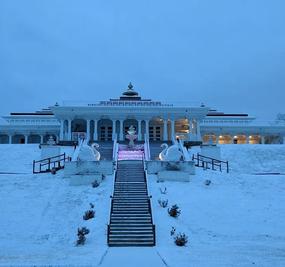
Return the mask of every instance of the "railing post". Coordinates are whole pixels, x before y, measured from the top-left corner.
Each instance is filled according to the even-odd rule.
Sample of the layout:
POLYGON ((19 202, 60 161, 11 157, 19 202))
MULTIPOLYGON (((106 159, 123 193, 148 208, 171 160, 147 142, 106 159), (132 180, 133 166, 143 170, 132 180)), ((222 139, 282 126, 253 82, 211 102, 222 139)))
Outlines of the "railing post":
POLYGON ((214 159, 212 159, 212 170, 215 170, 214 165, 214 159))
POLYGON ((33 175, 35 172, 35 160, 33 160, 33 175))
POLYGON ((227 163, 227 173, 229 173, 229 165, 227 160, 226 165, 227 163))
POLYGON ((156 228, 154 224, 153 226, 153 230, 154 242, 154 246, 156 246, 156 228))

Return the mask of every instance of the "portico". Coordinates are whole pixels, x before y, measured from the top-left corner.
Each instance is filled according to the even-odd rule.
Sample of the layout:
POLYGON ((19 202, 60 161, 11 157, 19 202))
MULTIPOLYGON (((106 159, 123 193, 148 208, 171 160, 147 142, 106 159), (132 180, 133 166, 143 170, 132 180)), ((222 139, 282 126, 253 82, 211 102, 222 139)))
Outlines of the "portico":
POLYGON ((132 124, 138 133, 138 140, 143 141, 147 137, 151 141, 170 141, 179 138, 187 140, 191 139, 196 140, 201 140, 200 127, 199 123, 207 114, 209 108, 201 107, 192 108, 186 107, 176 107, 172 105, 166 105, 159 102, 148 99, 142 99, 133 89, 132 85, 130 84, 127 91, 125 91, 119 99, 111 99, 108 101, 102 101, 97 104, 88 104, 85 106, 53 106, 52 110, 56 117, 60 119, 60 138, 67 141, 76 140, 83 138, 94 141, 107 141, 116 140, 124 141, 126 132, 132 124))

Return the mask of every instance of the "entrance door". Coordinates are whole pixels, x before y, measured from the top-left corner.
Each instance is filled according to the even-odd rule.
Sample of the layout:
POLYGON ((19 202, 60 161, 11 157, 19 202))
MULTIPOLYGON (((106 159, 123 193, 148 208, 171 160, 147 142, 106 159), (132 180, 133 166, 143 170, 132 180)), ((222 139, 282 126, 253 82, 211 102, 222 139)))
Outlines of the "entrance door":
POLYGON ((160 126, 150 126, 149 129, 149 139, 153 141, 161 141, 162 139, 162 127, 160 126))
POLYGON ((100 140, 103 141, 112 141, 112 126, 101 126, 100 129, 100 140))

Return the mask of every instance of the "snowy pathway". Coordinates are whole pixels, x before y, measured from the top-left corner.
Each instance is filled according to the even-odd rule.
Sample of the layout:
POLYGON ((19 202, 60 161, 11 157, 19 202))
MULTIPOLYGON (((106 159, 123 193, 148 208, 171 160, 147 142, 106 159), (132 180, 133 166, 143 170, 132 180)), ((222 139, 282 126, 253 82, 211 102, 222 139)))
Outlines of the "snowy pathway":
POLYGON ((120 266, 125 267, 133 267, 137 266, 144 267, 149 267, 153 266, 158 267, 163 267, 167 266, 160 257, 155 248, 135 248, 109 248, 106 255, 103 259, 101 264, 98 266, 107 267, 116 267, 120 266))

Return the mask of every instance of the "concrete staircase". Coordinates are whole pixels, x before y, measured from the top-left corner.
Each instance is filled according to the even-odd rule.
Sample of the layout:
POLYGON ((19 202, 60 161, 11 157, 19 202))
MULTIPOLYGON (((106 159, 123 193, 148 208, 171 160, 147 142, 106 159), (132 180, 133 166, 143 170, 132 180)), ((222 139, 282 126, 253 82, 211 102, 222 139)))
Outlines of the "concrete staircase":
POLYGON ((111 141, 102 141, 98 142, 95 142, 99 144, 98 152, 99 151, 101 155, 101 160, 113 160, 113 142, 111 141))
POLYGON ((126 246, 155 246, 155 227, 153 224, 150 199, 148 193, 143 161, 131 160, 133 161, 118 161, 114 190, 114 194, 112 199, 110 219, 110 223, 108 226, 108 245, 111 246, 121 247, 126 246))
POLYGON ((150 141, 149 145, 150 147, 150 159, 153 160, 157 160, 159 159, 159 155, 162 151, 161 145, 164 143, 168 144, 169 146, 173 144, 172 143, 171 141, 164 141, 166 142, 160 141, 150 141))

